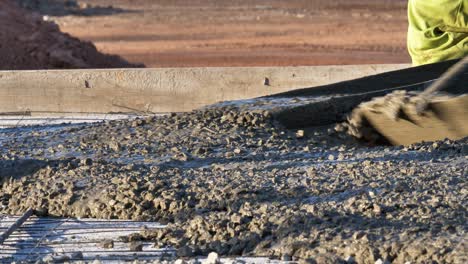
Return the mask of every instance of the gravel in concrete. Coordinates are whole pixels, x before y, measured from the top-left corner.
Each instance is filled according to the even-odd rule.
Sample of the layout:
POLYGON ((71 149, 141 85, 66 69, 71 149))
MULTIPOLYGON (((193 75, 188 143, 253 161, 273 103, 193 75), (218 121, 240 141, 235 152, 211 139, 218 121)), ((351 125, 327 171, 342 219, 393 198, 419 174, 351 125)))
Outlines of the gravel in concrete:
POLYGON ((110 121, 100 124, 8 129, 0 131, 1 162, 0 214, 19 214, 31 206, 41 215, 152 220, 169 224, 167 229, 143 232, 136 240, 153 240, 156 246, 170 245, 178 248, 178 258, 216 253, 220 256, 252 255, 267 256, 283 260, 305 260, 311 263, 374 263, 381 262, 406 263, 466 263, 466 229, 468 140, 431 142, 402 147, 364 145, 343 133, 334 132, 333 126, 288 130, 275 122, 267 110, 241 110, 235 105, 226 105, 188 113, 121 121, 110 121))

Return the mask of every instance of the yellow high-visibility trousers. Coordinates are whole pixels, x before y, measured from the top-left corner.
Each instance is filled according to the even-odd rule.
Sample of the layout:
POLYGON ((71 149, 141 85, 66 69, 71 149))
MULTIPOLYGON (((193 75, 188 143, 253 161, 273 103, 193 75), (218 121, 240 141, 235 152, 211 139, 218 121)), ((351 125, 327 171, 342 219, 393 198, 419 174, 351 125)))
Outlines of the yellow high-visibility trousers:
POLYGON ((408 50, 414 65, 418 65, 432 63, 464 57, 468 54, 468 0, 409 0, 408 7, 408 18, 409 22, 408 35, 408 50))

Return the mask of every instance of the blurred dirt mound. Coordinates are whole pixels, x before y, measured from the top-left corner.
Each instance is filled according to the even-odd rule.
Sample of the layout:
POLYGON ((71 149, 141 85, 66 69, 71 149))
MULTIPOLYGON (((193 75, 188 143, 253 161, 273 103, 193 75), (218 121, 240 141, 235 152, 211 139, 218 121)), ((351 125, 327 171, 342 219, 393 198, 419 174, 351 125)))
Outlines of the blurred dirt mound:
POLYGON ((114 7, 110 5, 106 6, 99 6, 81 2, 74 0, 14 0, 22 7, 45 15, 60 16, 73 15, 84 16, 109 15, 119 13, 129 12, 131 11, 118 8, 114 7))
POLYGON ((61 32, 56 24, 52 22, 43 21, 42 16, 38 14, 31 13, 21 8, 15 3, 11 1, 0 1, 0 70, 52 69, 91 68, 110 68, 133 67, 141 67, 142 65, 132 64, 117 56, 108 55, 100 53, 92 43, 88 42, 83 42, 67 34, 61 32))

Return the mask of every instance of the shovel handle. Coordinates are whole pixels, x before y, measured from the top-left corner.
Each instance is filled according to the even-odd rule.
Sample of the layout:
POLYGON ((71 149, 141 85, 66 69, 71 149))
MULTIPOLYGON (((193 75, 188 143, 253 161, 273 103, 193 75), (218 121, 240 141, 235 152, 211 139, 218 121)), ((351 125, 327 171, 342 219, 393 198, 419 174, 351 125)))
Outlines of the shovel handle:
POLYGON ((468 56, 463 57, 458 63, 453 66, 448 70, 429 87, 421 94, 425 97, 429 96, 429 97, 436 92, 441 91, 447 88, 456 82, 460 76, 466 73, 468 73, 468 56))

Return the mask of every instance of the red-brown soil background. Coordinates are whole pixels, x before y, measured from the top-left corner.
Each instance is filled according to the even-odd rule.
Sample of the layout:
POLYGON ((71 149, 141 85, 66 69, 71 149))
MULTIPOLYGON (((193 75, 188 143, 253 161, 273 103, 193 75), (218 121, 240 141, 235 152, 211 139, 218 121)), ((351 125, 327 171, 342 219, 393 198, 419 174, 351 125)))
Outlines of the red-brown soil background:
POLYGON ((137 67, 138 65, 131 64, 117 56, 103 54, 97 50, 93 44, 88 42, 84 42, 67 34, 60 32, 59 27, 54 23, 43 21, 42 15, 33 13, 27 10, 19 8, 13 0, 0 0, 0 70, 19 70, 42 69, 97 68, 108 68, 137 67))
POLYGON ((83 40, 93 42, 100 52, 119 55, 133 63, 143 63, 148 67, 228 66, 279 66, 382 63, 409 63, 410 59, 406 50, 406 39, 407 21, 406 10, 407 0, 87 0, 80 3, 88 3, 94 6, 110 6, 120 8, 125 11, 106 15, 70 15, 53 17, 63 31, 83 40))

